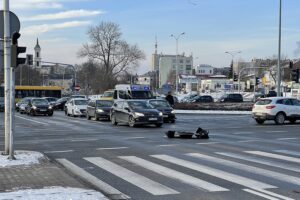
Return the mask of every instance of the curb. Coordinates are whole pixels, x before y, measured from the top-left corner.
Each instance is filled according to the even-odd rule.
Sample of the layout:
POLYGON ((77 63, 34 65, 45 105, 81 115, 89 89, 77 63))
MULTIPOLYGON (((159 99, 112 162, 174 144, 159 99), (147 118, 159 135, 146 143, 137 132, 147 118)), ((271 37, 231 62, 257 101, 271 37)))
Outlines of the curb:
POLYGON ((210 114, 227 115, 250 115, 253 113, 250 111, 227 111, 223 110, 225 111, 219 110, 175 110, 175 114, 210 114))

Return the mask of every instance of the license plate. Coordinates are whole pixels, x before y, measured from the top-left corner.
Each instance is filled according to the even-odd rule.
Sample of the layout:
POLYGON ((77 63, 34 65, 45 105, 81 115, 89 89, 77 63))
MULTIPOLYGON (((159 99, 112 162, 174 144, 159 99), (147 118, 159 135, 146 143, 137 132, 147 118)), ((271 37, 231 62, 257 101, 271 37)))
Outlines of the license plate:
POLYGON ((156 121, 158 119, 156 118, 149 118, 149 121, 156 121))
POLYGON ((263 113, 256 113, 257 116, 263 116, 263 113))
POLYGON ((163 115, 163 117, 168 117, 168 115, 163 115))
POLYGON ((45 111, 47 110, 45 109, 40 109, 40 111, 44 112, 45 111))

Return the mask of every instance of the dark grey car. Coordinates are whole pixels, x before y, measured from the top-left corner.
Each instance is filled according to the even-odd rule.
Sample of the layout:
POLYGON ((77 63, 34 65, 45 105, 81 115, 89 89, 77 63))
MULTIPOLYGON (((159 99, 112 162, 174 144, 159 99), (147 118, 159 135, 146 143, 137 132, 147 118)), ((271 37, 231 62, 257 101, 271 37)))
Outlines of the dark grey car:
POLYGON ((92 117, 96 119, 97 120, 101 119, 105 119, 110 120, 110 114, 111 108, 113 105, 113 101, 107 100, 92 100, 88 103, 87 110, 87 118, 89 121, 92 117))
POLYGON ((163 113, 152 107, 147 101, 143 100, 129 100, 125 101, 119 101, 115 102, 112 108, 111 113, 111 121, 113 125, 117 125, 119 123, 123 123, 127 124, 131 127, 133 127, 137 125, 147 125, 152 124, 156 126, 157 127, 161 127, 163 123, 163 113))

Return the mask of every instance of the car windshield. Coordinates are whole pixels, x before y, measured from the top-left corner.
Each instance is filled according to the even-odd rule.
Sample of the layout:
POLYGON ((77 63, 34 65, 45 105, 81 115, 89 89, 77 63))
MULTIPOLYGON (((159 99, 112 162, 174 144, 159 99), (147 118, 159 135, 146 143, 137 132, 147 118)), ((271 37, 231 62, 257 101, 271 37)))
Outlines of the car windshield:
POLYGON ((56 98, 45 98, 50 102, 56 101, 56 98))
POLYGON ((102 97, 113 97, 114 92, 112 91, 107 92, 109 91, 105 92, 104 93, 102 97))
POLYGON ((87 105, 87 100, 74 100, 74 104, 77 105, 87 105))
POLYGON ((97 102, 97 107, 111 107, 113 105, 113 101, 99 100, 97 102))
POLYGON ((45 99, 33 99, 32 102, 33 105, 48 105, 49 102, 45 99))
POLYGON ((73 95, 72 98, 85 98, 85 96, 79 95, 73 95))
POLYGON ((159 100, 153 100, 149 102, 151 103, 150 104, 156 108, 161 107, 170 107, 169 103, 167 101, 159 100))
POLYGON ((261 99, 263 100, 258 100, 256 103, 256 105, 267 105, 271 103, 272 101, 273 100, 265 99, 261 99))
POLYGON ((128 102, 129 106, 133 109, 153 109, 153 107, 148 103, 144 101, 132 101, 128 102))

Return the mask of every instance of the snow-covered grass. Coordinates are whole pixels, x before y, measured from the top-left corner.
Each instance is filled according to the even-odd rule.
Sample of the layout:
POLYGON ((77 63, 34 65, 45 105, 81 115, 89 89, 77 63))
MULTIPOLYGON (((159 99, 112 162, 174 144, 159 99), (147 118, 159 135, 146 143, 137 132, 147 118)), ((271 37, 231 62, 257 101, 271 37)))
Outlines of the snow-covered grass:
POLYGON ((11 192, 0 193, 0 200, 24 200, 22 199, 31 200, 108 200, 103 194, 94 190, 86 189, 75 188, 53 187, 46 187, 48 188, 38 189, 30 189, 22 190, 11 192))
POLYGON ((44 159, 44 155, 38 152, 30 151, 15 151, 15 156, 16 160, 9 160, 7 155, 0 155, 0 167, 21 166, 20 165, 25 166, 34 164, 38 164, 43 157, 44 159))
POLYGON ((220 114, 237 115, 251 115, 251 111, 230 111, 214 110, 175 110, 175 114, 220 114))

